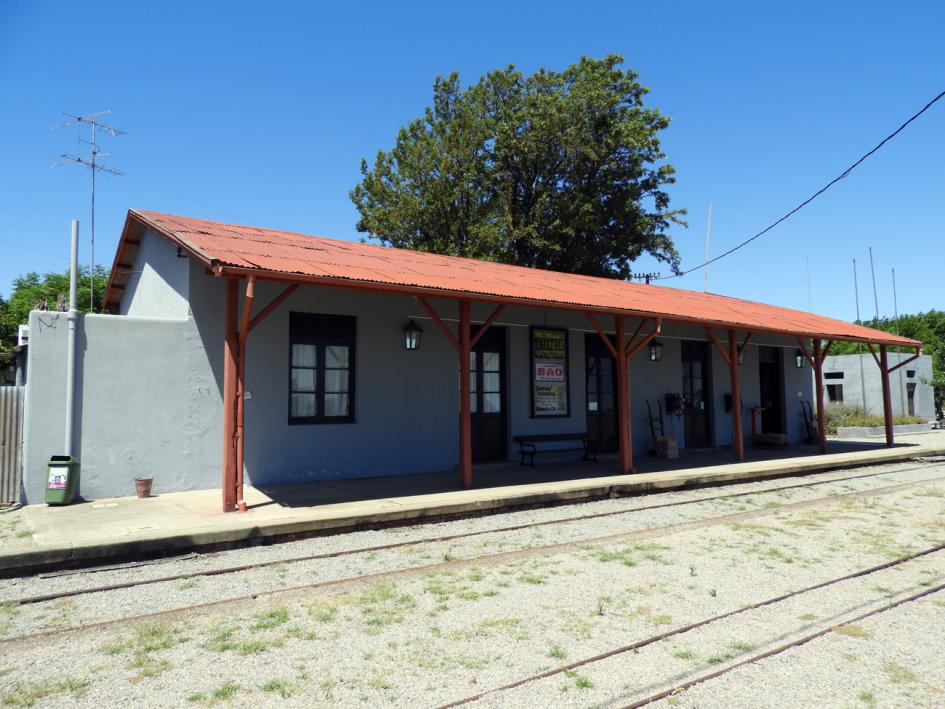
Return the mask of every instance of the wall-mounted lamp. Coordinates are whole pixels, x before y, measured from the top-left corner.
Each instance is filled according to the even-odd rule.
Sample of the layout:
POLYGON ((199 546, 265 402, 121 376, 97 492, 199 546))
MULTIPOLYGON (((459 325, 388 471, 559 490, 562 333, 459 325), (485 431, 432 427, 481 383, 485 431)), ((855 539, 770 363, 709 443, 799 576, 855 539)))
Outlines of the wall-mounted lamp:
POLYGON ((404 328, 404 334, 405 338, 404 342, 406 350, 411 351, 419 349, 422 337, 423 329, 411 319, 404 328))
POLYGON ((799 370, 804 367, 805 357, 803 351, 800 349, 796 349, 795 354, 795 358, 796 366, 799 370))
POLYGON ((654 339, 649 346, 649 358, 651 362, 656 362, 661 360, 663 350, 663 346, 658 340, 654 339))
POLYGON ((737 361, 738 365, 743 365, 744 363, 744 355, 743 351, 739 351, 737 355, 737 361))

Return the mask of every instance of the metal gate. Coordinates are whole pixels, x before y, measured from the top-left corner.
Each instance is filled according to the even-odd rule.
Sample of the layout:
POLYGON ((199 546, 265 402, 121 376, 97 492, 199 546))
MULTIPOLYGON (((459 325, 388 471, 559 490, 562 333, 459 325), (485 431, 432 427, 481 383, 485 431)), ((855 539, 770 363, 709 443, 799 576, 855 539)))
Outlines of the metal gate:
POLYGON ((21 462, 24 386, 0 386, 0 504, 16 503, 19 499, 22 466, 21 462))

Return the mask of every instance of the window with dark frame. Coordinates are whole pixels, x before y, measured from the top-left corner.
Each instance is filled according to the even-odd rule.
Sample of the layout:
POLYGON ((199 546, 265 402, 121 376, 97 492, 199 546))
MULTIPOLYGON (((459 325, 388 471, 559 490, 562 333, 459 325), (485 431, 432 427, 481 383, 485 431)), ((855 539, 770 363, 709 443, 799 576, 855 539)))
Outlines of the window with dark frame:
POLYGON ((844 379, 844 372, 824 372, 824 379, 844 379))
POLYGON ((828 384, 826 386, 829 402, 843 403, 843 384, 828 384))
POLYGON ((356 318, 351 316, 325 315, 292 312, 290 316, 290 370, 289 393, 289 424, 341 423, 354 421, 354 374, 356 327, 356 318))

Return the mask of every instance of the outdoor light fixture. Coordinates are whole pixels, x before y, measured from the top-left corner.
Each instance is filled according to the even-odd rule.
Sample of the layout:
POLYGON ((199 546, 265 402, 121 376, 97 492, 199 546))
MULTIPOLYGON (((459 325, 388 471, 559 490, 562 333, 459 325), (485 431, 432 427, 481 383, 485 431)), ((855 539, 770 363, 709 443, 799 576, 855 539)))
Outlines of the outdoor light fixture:
POLYGON ((805 358, 804 354, 801 349, 796 349, 795 354, 796 368, 800 369, 804 367, 804 362, 805 358))
POLYGON ((423 329, 411 319, 404 328, 405 342, 405 349, 411 351, 419 349, 420 344, 422 337, 423 329))
POLYGON ((741 351, 739 351, 737 357, 737 362, 740 366, 744 364, 744 353, 741 351))
POLYGON ((656 362, 661 360, 663 350, 663 346, 658 340, 654 339, 651 343, 649 347, 649 358, 651 362, 656 362))

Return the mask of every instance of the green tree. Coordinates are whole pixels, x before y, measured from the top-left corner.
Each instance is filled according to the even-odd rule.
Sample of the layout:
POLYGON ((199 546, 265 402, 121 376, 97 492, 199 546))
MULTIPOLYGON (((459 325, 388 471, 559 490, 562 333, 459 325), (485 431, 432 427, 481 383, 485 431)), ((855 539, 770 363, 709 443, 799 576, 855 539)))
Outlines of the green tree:
MULTIPOLYGON (((69 272, 48 272, 42 276, 36 272, 30 272, 13 280, 11 296, 6 300, 0 299, 0 352, 8 351, 16 344, 17 326, 28 322, 29 312, 39 307, 42 302, 48 310, 56 310, 60 299, 67 301, 69 293, 69 272)), ((80 312, 89 312, 89 297, 90 287, 89 268, 84 266, 79 268, 79 277, 77 285, 77 305, 80 312)), ((103 266, 97 266, 94 280, 96 312, 100 312, 109 273, 103 266)))
POLYGON ((512 66, 486 75, 464 90, 456 73, 435 80, 432 107, 399 131, 393 150, 379 151, 372 167, 362 160, 362 181, 349 193, 360 214, 357 229, 391 246, 599 276, 628 278, 632 261, 646 253, 678 270, 679 256, 668 231, 672 223, 682 224, 683 210, 671 210, 665 187, 675 181, 673 167, 665 163, 658 135, 670 122, 659 110, 642 105, 647 91, 634 71, 621 68, 622 56, 609 55, 602 59, 585 58, 561 72, 542 70, 526 77, 512 66))

